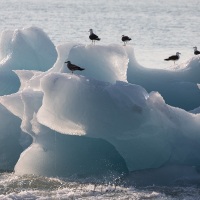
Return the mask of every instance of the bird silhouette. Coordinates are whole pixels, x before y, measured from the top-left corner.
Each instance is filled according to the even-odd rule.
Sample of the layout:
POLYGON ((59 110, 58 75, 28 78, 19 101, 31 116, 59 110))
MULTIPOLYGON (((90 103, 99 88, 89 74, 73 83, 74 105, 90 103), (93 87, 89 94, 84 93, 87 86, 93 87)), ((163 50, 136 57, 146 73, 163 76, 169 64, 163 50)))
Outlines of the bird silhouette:
POLYGON ((196 46, 192 48, 194 48, 194 53, 195 55, 199 55, 200 53, 200 51, 198 51, 196 46))
POLYGON ((122 36, 121 40, 124 42, 124 46, 126 46, 127 42, 131 40, 131 38, 127 36, 123 35, 122 36))
POLYGON ((163 60, 168 61, 174 61, 174 65, 176 61, 179 60, 180 56, 178 56, 182 53, 176 52, 176 55, 173 55, 163 60))
POLYGON ((90 32, 89 39, 92 40, 92 44, 95 44, 95 41, 100 41, 100 39, 97 35, 93 33, 93 29, 90 29, 89 32, 90 32))
POLYGON ((72 72, 72 75, 74 71, 78 70, 81 71, 85 69, 73 64, 69 61, 64 62, 68 64, 67 65, 68 69, 72 72))

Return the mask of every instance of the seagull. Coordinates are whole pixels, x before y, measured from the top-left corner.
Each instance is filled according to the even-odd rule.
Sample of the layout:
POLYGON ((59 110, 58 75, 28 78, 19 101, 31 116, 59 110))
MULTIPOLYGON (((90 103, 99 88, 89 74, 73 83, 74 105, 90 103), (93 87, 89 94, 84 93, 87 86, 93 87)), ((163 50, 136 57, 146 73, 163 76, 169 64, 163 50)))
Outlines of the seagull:
POLYGON ((173 55, 167 58, 168 59, 163 59, 166 61, 170 61, 170 60, 174 61, 174 65, 175 63, 175 61, 179 60, 180 56, 178 56, 182 53, 176 52, 176 55, 173 55))
POLYGON ((100 39, 97 35, 93 33, 93 29, 90 29, 89 32, 90 32, 89 39, 92 40, 92 45, 94 43, 95 45, 95 40, 101 41, 100 40, 100 39))
POLYGON ((72 72, 73 75, 73 71, 79 70, 80 71, 84 70, 85 69, 73 64, 69 61, 66 61, 68 62, 64 62, 68 64, 67 65, 68 69, 72 72))
POLYGON ((198 51, 196 46, 192 48, 194 48, 194 54, 196 55, 200 54, 200 51, 198 51))
POLYGON ((123 35, 122 36, 122 41, 124 42, 124 46, 125 46, 127 42, 131 40, 131 38, 127 36, 123 35))

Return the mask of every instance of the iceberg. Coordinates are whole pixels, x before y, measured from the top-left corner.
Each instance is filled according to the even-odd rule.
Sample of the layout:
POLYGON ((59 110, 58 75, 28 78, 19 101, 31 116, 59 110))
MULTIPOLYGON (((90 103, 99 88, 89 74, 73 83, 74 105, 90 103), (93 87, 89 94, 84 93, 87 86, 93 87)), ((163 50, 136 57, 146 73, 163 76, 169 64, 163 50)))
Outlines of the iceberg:
POLYGON ((200 72, 199 64, 200 66, 200 56, 195 56, 193 57, 185 63, 179 65, 175 65, 170 67, 166 69, 152 69, 143 67, 138 64, 134 56, 133 48, 127 46, 127 53, 129 56, 129 61, 127 73, 127 79, 129 83, 137 84, 142 86, 149 92, 154 91, 158 91, 163 97, 167 103, 173 106, 185 109, 186 110, 192 110, 199 106, 200 99, 200 95, 198 85, 196 85, 200 82, 200 78, 198 75, 200 72))
MULTIPOLYGON (((39 28, 32 27, 14 32, 20 42, 13 43, 13 32, 9 31, 7 35, 3 34, 1 45, 1 68, 0 75, 6 72, 12 84, 7 86, 6 80, 1 86, 0 113, 3 120, 0 124, 0 143, 1 147, 0 156, 0 170, 14 170, 16 174, 33 174, 45 176, 59 176, 64 177, 77 176, 81 177, 98 176, 109 174, 126 174, 143 170, 150 170, 156 174, 165 171, 174 171, 173 166, 181 167, 188 166, 188 170, 193 166, 199 167, 200 161, 200 135, 199 92, 199 56, 195 56, 185 63, 173 69, 151 69, 140 66, 135 59, 133 47, 114 44, 106 45, 87 45, 75 43, 63 44, 55 47, 45 33, 39 28), (86 69, 82 72, 71 73, 63 63, 68 60, 86 69), (20 49, 16 53, 13 49, 20 49)), ((139 176, 134 175, 135 179, 139 176)))
POLYGON ((69 177, 84 178, 94 176, 102 180, 102 176, 114 176, 112 177, 120 176, 123 174, 127 174, 128 170, 125 162, 121 155, 116 151, 115 147, 108 142, 102 139, 95 139, 87 137, 64 135, 57 132, 49 129, 45 127, 40 126, 40 135, 35 136, 35 140, 28 149, 27 149, 21 154, 20 158, 15 167, 15 173, 19 175, 29 174, 33 174, 52 177, 52 176, 57 177, 69 177))
POLYGON ((21 131, 20 126, 21 123, 20 119, 15 116, 4 107, 0 104, 0 119, 1 117, 0 126, 0 170, 3 171, 12 171, 14 168, 19 158, 21 153, 31 144, 31 138, 26 134, 21 131))
POLYGON ((17 29, 13 31, 10 30, 1 32, 0 47, 0 95, 10 94, 18 91, 20 84, 19 80, 13 70, 34 70, 45 71, 51 68, 55 62, 57 58, 57 52, 54 45, 51 41, 49 37, 40 28, 34 27, 28 28, 21 29, 21 30, 17 29))

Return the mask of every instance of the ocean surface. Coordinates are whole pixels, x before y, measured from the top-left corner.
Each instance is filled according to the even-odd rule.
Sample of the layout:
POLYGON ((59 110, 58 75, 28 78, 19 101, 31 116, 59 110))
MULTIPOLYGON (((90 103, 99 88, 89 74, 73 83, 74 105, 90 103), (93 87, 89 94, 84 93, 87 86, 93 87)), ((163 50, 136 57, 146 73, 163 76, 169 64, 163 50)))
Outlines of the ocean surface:
MULTIPOLYGON (((170 0, 166 1, 162 0, 107 0, 76 0, 78 1, 65 0, 0 0, 0 31, 9 30, 20 29, 24 27, 35 26, 41 28, 45 31, 56 46, 68 42, 78 42, 84 44, 89 44, 92 42, 88 39, 89 33, 88 31, 91 27, 102 40, 96 44, 111 44, 115 43, 123 45, 121 39, 122 34, 127 35, 133 39, 128 45, 134 46, 136 60, 143 66, 153 68, 166 68, 173 64, 165 61, 163 59, 178 51, 182 54, 179 63, 184 62, 193 56, 193 46, 200 47, 200 31, 199 33, 200 4, 200 0, 170 0)), ((98 183, 94 180, 69 180, 62 178, 53 178, 33 176, 17 176, 12 173, 0 173, 0 200, 19 199, 26 199, 30 200, 39 199, 100 199, 104 200, 109 199, 131 199, 135 200, 144 199, 149 199, 153 200, 160 199, 170 199, 177 200, 181 199, 190 200, 195 200, 200 199, 200 191, 199 187, 195 185, 160 187, 152 185, 147 187, 143 187, 137 188, 132 185, 123 184, 116 187, 112 182, 106 181, 102 183, 98 183)))
POLYGON ((96 199, 101 200, 114 200, 118 199, 123 200, 142 200, 146 199, 151 200, 196 200, 200 199, 200 190, 198 186, 172 187, 164 187, 152 186, 136 188, 132 186, 116 186, 109 182, 102 183, 98 183, 94 181, 89 180, 75 181, 58 178, 53 178, 34 176, 17 176, 13 174, 4 173, 0 175, 0 199, 3 200, 34 200, 38 199, 43 200, 56 200, 60 199, 65 200, 73 200, 77 199, 82 200, 92 200, 96 199))
POLYGON ((121 35, 128 35, 133 40, 128 44, 134 46, 136 59, 142 66, 156 68, 164 68, 168 67, 172 64, 164 61, 164 58, 181 51, 181 58, 178 63, 186 61, 193 55, 193 47, 196 46, 200 48, 199 26, 200 10, 200 0, 167 0, 125 0, 100 0, 75 0, 77 1, 68 0, 1 0, 0 5, 0 31, 11 29, 12 30, 25 27, 34 26, 42 28, 49 36, 56 46, 68 42, 79 42, 85 44, 90 44, 88 37, 90 27, 102 40, 97 44, 102 44, 121 43, 121 35))

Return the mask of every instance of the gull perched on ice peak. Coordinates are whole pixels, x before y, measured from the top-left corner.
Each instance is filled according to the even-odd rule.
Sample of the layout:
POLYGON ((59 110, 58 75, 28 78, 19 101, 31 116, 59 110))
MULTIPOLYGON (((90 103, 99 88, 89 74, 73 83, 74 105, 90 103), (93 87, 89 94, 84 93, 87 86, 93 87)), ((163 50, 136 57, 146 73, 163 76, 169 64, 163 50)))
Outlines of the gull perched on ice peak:
POLYGON ((93 29, 89 29, 90 35, 89 34, 89 39, 92 40, 92 44, 95 44, 95 40, 100 41, 100 39, 97 35, 93 33, 93 29))
POLYGON ((122 36, 121 40, 124 42, 124 46, 126 46, 127 42, 131 40, 131 38, 127 36, 123 35, 122 36))
POLYGON ((174 61, 174 63, 175 65, 175 61, 179 60, 180 56, 181 53, 177 52, 176 51, 176 55, 173 55, 163 60, 168 61, 174 61))
POLYGON ((200 53, 200 51, 198 51, 196 45, 194 48, 193 46, 194 52, 195 55, 199 55, 200 53))
POLYGON ((67 65, 68 69, 72 72, 73 75, 73 71, 79 70, 80 71, 84 70, 85 69, 71 63, 70 61, 69 61, 64 62, 68 64, 67 65))

